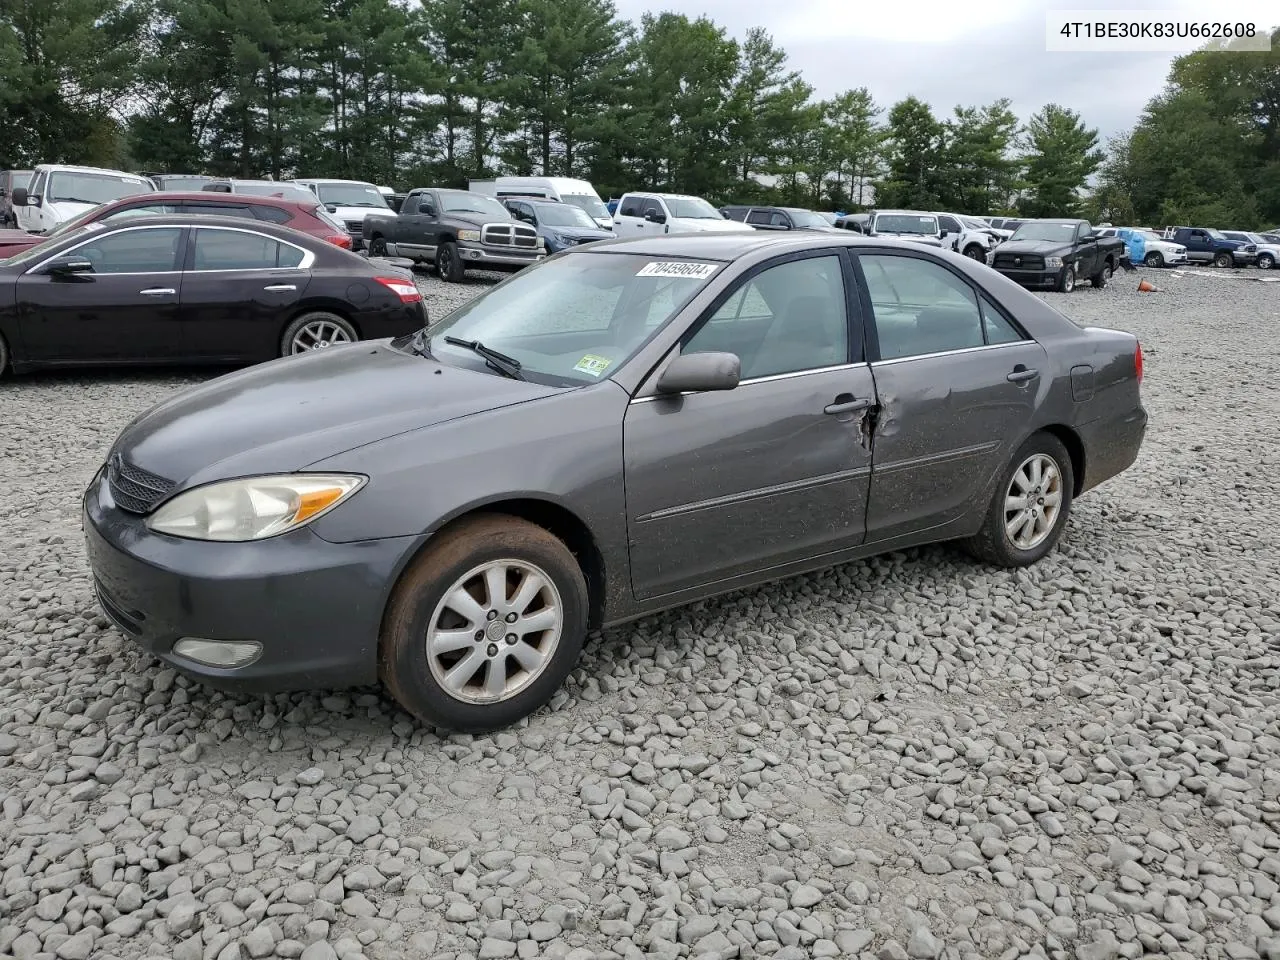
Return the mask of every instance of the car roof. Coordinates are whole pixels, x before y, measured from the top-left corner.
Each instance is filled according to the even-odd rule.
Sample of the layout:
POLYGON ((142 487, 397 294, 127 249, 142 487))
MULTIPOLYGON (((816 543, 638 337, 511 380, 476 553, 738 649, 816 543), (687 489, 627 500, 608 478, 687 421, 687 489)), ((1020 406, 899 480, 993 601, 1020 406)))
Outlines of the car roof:
POLYGON ((903 215, 936 216, 936 214, 927 211, 910 209, 899 209, 895 208, 891 209, 875 210, 876 215, 884 214, 903 215))
POLYGON ((311 236, 284 225, 255 219, 249 220, 239 217, 204 214, 166 214, 131 217, 122 217, 108 222, 94 221, 99 230, 113 230, 128 226, 197 226, 226 227, 265 233, 297 244, 299 235, 313 242, 324 243, 311 236))
POLYGON ((353 180, 334 178, 296 178, 290 181, 282 181, 301 184, 305 183, 326 184, 346 184, 376 186, 370 181, 353 180))
POLYGON ((111 201, 102 206, 113 205, 125 206, 134 203, 162 203, 195 201, 226 204, 230 202, 293 208, 299 205, 302 201, 287 198, 238 193, 225 193, 210 191, 162 191, 163 197, 158 199, 146 194, 137 194, 111 201))
POLYGON ((82 165, 64 164, 39 164, 36 169, 52 172, 64 171, 114 175, 146 180, 151 179, 145 175, 133 173, 116 169, 82 165))
POLYGON ((782 232, 760 231, 742 232, 710 232, 651 235, 647 237, 604 240, 576 250, 572 255, 623 253, 657 257, 675 257, 730 262, 764 249, 775 250, 780 253, 844 246, 875 247, 916 251, 921 249, 920 244, 906 241, 867 237, 856 233, 789 231, 782 232))

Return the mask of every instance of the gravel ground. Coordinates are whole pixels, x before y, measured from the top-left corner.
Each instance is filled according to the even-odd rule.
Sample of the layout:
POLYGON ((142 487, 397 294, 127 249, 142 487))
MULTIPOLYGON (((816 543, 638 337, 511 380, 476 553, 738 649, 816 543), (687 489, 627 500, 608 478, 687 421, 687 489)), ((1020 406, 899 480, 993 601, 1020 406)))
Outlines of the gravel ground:
MULTIPOLYGON (((1 382, 0 719, 0 954, 23 958, 422 958, 803 957, 952 958, 1280 957, 1280 531, 1278 286, 1158 272, 1159 294, 1136 294, 1137 274, 1124 274, 1107 290, 1045 296, 1078 319, 1127 327, 1145 342, 1151 433, 1136 466, 1078 503, 1063 547, 1031 571, 987 570, 942 547, 894 554, 637 622, 598 638, 554 704, 520 727, 488 737, 440 736, 416 726, 375 689, 270 698, 231 698, 189 683, 140 654, 96 612, 80 543, 78 496, 117 432, 135 413, 207 373, 48 374, 1 382)), ((489 281, 451 287, 423 278, 434 316, 489 281)))

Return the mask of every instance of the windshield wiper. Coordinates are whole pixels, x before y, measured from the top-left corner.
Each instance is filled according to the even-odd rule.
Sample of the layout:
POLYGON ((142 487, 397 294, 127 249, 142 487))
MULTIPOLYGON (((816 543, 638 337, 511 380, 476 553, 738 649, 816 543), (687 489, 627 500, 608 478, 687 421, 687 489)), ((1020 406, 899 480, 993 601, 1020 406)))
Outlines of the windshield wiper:
POLYGON ((414 334, 409 343, 409 346, 413 353, 427 359, 435 359, 428 348, 427 332, 427 328, 424 327, 414 334))
POLYGON ((501 373, 513 379, 522 380, 526 379, 520 373, 522 365, 519 361, 507 355, 486 346, 478 340, 467 340, 451 336, 446 334, 443 339, 447 343, 468 348, 484 359, 489 366, 501 373))
POLYGON ((98 205, 100 201, 92 201, 76 197, 56 197, 50 199, 50 203, 63 202, 81 203, 85 204, 98 205))

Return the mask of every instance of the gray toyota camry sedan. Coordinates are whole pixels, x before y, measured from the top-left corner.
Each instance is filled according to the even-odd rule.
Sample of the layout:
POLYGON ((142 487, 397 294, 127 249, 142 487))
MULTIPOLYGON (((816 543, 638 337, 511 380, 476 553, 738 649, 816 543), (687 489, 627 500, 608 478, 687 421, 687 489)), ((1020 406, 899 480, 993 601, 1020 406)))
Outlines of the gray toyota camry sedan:
POLYGON ((908 545, 956 540, 983 562, 1015 567, 1040 561, 1061 537, 1074 499, 1133 464, 1145 432, 1141 346, 1130 333, 1080 326, 983 264, 949 252, 849 233, 676 235, 607 241, 561 253, 504 281, 415 336, 347 345, 256 366, 176 394, 126 426, 84 496, 84 529, 98 598, 107 616, 146 650, 189 675, 235 690, 318 688, 382 681, 405 708, 431 724, 482 732, 508 725, 546 703, 570 671, 590 630, 735 589, 908 545))

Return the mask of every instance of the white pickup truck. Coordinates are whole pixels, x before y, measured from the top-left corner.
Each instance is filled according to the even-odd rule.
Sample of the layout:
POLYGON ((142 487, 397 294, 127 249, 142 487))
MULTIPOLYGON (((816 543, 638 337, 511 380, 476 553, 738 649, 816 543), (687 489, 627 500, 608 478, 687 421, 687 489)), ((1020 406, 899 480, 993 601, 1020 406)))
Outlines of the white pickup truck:
POLYGON ((158 187, 150 178, 117 170, 84 166, 41 164, 34 169, 29 187, 13 191, 13 212, 18 228, 37 234, 45 234, 98 205, 127 196, 158 191, 158 187))

